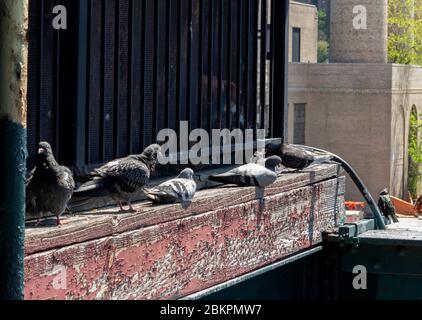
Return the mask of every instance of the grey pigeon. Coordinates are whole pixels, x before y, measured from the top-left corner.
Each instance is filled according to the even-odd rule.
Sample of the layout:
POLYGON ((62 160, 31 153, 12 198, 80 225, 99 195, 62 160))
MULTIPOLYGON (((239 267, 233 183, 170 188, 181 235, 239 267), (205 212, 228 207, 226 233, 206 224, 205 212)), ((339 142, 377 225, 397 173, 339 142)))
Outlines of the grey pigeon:
MULTIPOLYGON (((282 165, 287 168, 294 169, 298 171, 302 170, 312 165, 320 164, 328 161, 332 159, 332 155, 316 155, 309 152, 298 147, 287 144, 268 143, 265 148, 265 156, 268 157, 275 155, 280 156, 282 161, 282 165)), ((260 156, 256 154, 255 157, 260 156)))
POLYGON ((281 159, 277 156, 272 156, 264 160, 265 167, 259 164, 255 163, 250 163, 236 168, 222 174, 214 175, 209 176, 209 180, 221 183, 228 184, 234 184, 240 186, 257 186, 257 197, 262 199, 263 193, 263 188, 267 187, 276 181, 277 175, 275 171, 277 166, 281 164, 281 159))
POLYGON ((101 167, 95 170, 91 174, 91 180, 80 186, 74 193, 79 197, 100 197, 109 196, 113 198, 119 206, 121 211, 125 211, 122 204, 123 201, 127 203, 129 207, 129 211, 135 212, 131 204, 131 198, 134 193, 139 190, 149 181, 151 172, 153 172, 157 164, 161 148, 158 144, 154 144, 147 147, 142 154, 136 155, 130 155, 124 158, 114 160, 107 163, 101 167))
POLYGON ((155 187, 151 188, 145 188, 144 192, 149 199, 156 203, 169 203, 180 202, 183 208, 187 209, 191 204, 196 191, 196 184, 194 180, 194 172, 191 168, 187 168, 182 171, 176 178, 169 180, 155 187))
POLYGON ((67 167, 59 165, 55 159, 49 142, 40 142, 38 146, 38 151, 36 159, 36 166, 30 173, 26 183, 26 204, 27 212, 31 212, 38 215, 38 220, 36 225, 39 225, 42 213, 52 213, 56 216, 57 222, 57 226, 61 224, 60 219, 60 215, 66 210, 68 202, 72 196, 75 185, 72 173, 67 167))
POLYGON ((378 204, 379 208, 384 215, 390 220, 391 220, 396 223, 399 222, 399 221, 395 213, 395 209, 394 205, 391 200, 390 196, 387 189, 384 189, 380 194, 379 201, 378 199, 378 204))

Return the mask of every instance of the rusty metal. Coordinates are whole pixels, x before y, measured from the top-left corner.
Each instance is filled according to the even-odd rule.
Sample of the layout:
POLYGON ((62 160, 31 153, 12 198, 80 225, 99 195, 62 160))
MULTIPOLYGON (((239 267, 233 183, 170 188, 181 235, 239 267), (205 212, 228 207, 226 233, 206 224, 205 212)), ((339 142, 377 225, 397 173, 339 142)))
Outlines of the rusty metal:
POLYGON ((26 163, 26 98, 27 76, 27 40, 26 33, 28 21, 28 0, 0 0, 0 41, 1 45, 0 56, 0 200, 0 299, 15 300, 23 298, 24 275, 25 183, 26 163))

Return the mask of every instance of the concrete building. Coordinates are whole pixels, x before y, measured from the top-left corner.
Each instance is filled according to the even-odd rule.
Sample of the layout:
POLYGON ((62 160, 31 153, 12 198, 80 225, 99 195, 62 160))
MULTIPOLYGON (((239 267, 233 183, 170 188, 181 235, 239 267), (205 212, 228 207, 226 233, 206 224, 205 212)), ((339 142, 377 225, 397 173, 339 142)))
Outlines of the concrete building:
MULTIPOLYGON (((422 113, 422 68, 387 63, 387 0, 353 0, 347 1, 331 0, 331 55, 329 64, 303 63, 291 63, 289 73, 289 142, 303 143, 332 151, 350 162, 364 180, 374 197, 384 188, 388 187, 394 196, 407 196, 409 119, 412 109, 422 113), (355 16, 354 9, 357 5, 366 7, 368 29, 354 29, 353 20, 355 16)), ((361 200, 362 198, 352 182, 347 181, 347 200, 361 200)), ((308 17, 295 15, 297 4, 292 4, 291 25, 302 25, 294 19, 305 19, 309 21, 308 17)), ((301 31, 313 30, 309 27, 301 31)))

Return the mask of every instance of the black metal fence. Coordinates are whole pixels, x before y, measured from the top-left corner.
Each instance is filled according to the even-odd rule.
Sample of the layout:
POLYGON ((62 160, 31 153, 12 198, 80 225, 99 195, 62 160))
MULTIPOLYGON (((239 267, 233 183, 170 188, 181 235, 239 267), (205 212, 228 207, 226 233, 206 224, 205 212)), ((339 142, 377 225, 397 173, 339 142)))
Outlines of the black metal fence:
POLYGON ((132 153, 138 153, 147 145, 155 141, 156 133, 163 128, 177 129, 181 120, 189 121, 190 129, 245 128, 267 127, 269 136, 283 137, 286 90, 286 40, 288 3, 277 0, 63 0, 30 0, 28 118, 28 136, 29 166, 33 166, 36 144, 41 140, 50 141, 59 161, 78 170, 132 153), (67 7, 68 30, 56 30, 52 27, 53 7, 58 4, 67 7))

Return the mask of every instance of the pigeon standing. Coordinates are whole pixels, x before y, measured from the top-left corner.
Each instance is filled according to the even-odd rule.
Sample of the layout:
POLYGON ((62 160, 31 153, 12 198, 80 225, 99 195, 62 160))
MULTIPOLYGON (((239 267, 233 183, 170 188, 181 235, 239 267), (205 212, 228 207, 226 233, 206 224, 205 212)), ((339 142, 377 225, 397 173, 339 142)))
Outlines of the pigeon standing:
POLYGON ((265 148, 265 156, 268 157, 275 155, 280 156, 282 161, 282 165, 287 168, 294 169, 298 171, 302 170, 312 165, 320 164, 328 161, 332 159, 332 155, 316 155, 309 152, 298 147, 286 144, 268 143, 265 148))
POLYGON ((129 207, 129 212, 134 212, 131 202, 131 198, 133 194, 144 186, 149 180, 151 172, 154 171, 157 164, 161 148, 158 144, 154 144, 147 147, 142 154, 136 155, 132 155, 119 159, 111 161, 102 166, 91 173, 91 180, 80 186, 75 192, 79 197, 98 197, 111 196, 117 203, 121 211, 124 211, 122 201, 126 202, 129 207))
POLYGON ((38 146, 38 151, 36 159, 36 167, 31 171, 26 183, 26 202, 27 212, 32 212, 38 215, 38 220, 36 225, 39 225, 42 214, 48 212, 53 213, 56 217, 57 225, 61 224, 60 219, 60 215, 66 210, 68 202, 72 196, 75 185, 72 173, 67 167, 59 165, 55 159, 49 142, 40 142, 38 146))
POLYGON ((149 199, 156 203, 169 203, 180 202, 183 208, 183 209, 187 209, 191 204, 196 191, 196 184, 194 180, 194 172, 191 168, 187 168, 182 171, 176 178, 172 179, 152 188, 144 188, 144 192, 149 199))
POLYGON ((391 200, 390 196, 387 189, 384 189, 380 194, 378 205, 382 213, 390 220, 391 220, 396 223, 399 222, 399 221, 395 213, 395 209, 394 205, 391 200))
POLYGON ((209 176, 209 180, 221 183, 228 184, 233 184, 241 186, 257 186, 257 198, 263 198, 263 189, 276 181, 277 177, 276 171, 276 167, 280 165, 283 161, 277 156, 272 156, 264 160, 265 167, 259 164, 253 163, 249 163, 221 174, 209 176))

